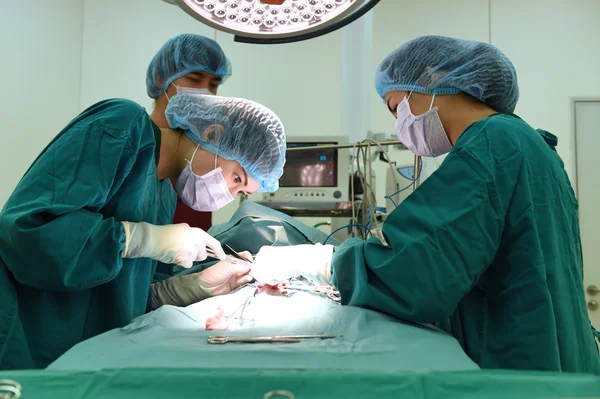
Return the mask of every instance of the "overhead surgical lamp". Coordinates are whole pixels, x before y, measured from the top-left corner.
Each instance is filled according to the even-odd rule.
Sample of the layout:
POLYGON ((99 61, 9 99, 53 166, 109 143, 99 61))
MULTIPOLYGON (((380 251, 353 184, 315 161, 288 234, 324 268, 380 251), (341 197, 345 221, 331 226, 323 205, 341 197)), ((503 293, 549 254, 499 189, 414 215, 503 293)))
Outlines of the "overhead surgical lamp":
POLYGON ((236 42, 259 44, 277 44, 294 42, 314 38, 335 31, 360 18, 377 4, 380 0, 162 0, 168 3, 176 5, 199 21, 218 30, 233 34, 236 42))

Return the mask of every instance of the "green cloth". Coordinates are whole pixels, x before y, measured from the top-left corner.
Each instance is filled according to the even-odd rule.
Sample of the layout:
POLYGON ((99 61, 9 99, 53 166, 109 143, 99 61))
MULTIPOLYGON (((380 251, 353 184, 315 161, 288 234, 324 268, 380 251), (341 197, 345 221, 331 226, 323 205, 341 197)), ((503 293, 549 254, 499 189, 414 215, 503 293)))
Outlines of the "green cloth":
POLYGON ((370 308, 416 322, 433 323, 456 337, 467 354, 483 368, 522 369, 600 373, 600 360, 588 317, 582 283, 582 261, 577 201, 562 162, 555 150, 556 138, 547 132, 535 130, 514 115, 495 115, 474 123, 461 136, 439 169, 434 173, 389 216, 382 229, 389 246, 385 246, 375 239, 364 242, 354 239, 337 248, 332 262, 333 282, 340 290, 343 304, 370 308))
POLYGON ((87 340, 74 347, 48 366, 48 370, 68 370, 77 371, 122 368, 219 368, 318 369, 323 370, 339 368, 356 371, 377 371, 381 372, 402 371, 413 372, 475 370, 479 368, 464 352, 456 340, 451 335, 434 327, 405 322, 371 310, 334 304, 325 298, 307 293, 295 294, 288 298, 259 296, 244 308, 244 316, 256 321, 239 329, 239 322, 230 319, 231 327, 228 331, 206 331, 206 320, 216 313, 216 303, 221 303, 225 314, 231 316, 237 302, 239 308, 254 291, 254 287, 247 287, 228 297, 214 298, 184 308, 165 306, 137 318, 124 328, 115 329, 87 340), (243 343, 216 345, 207 343, 209 336, 223 334, 233 337, 251 337, 309 335, 343 335, 333 339, 308 339, 294 344, 262 343, 243 343), (274 319, 282 323, 273 324, 274 319))
MULTIPOLYGON (((286 370, 268 369, 258 365, 254 368, 236 369, 172 369, 166 368, 106 370, 95 372, 14 371, 0 373, 0 379, 13 379, 22 385, 22 398, 68 399, 110 399, 117 398, 140 399, 189 398, 220 398, 235 399, 264 398, 266 394, 275 390, 285 390, 293 394, 296 399, 336 399, 340 398, 363 399, 483 399, 551 399, 596 398, 600 396, 600 377, 589 375, 565 373, 498 371, 493 370, 419 373, 334 370, 286 370)), ((274 395, 272 399, 284 399, 288 397, 274 395)))
POLYGON ((41 153, 19 183, 0 214, 0 369, 45 367, 74 345, 88 338, 128 323, 146 311, 150 282, 157 262, 148 259, 121 259, 125 237, 121 221, 144 222, 160 225, 172 223, 176 197, 170 182, 157 180, 157 168, 160 133, 143 108, 134 102, 119 99, 102 101, 90 107, 72 121, 41 153))

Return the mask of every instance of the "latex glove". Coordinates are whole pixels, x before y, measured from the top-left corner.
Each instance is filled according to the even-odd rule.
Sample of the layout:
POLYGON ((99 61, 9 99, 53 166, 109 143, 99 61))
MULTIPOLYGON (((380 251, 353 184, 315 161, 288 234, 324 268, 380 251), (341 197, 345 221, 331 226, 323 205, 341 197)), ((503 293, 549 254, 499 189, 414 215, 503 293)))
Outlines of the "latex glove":
POLYGON ((316 245, 304 244, 303 245, 279 247, 267 246, 261 248, 258 253, 252 266, 251 274, 258 282, 268 284, 275 284, 288 279, 297 275, 301 275, 311 280, 324 284, 328 284, 331 276, 331 263, 334 247, 330 245, 314 244, 316 245))
MULTIPOLYGON (((218 263, 200 272, 171 278, 151 285, 152 301, 152 308, 155 309, 163 305, 170 305, 182 307, 190 305, 213 296, 228 294, 241 285, 249 283, 254 279, 249 274, 251 264, 228 256, 226 260, 218 263)), ((250 253, 242 253, 246 257, 250 253)))
POLYGON ((217 258, 224 260, 226 256, 219 242, 201 229, 191 227, 185 223, 171 225, 159 226, 146 223, 122 222, 125 232, 125 247, 122 253, 123 258, 149 258, 160 261, 166 264, 176 264, 188 268, 192 266, 194 261, 201 261, 207 258, 207 247, 212 249, 217 258))

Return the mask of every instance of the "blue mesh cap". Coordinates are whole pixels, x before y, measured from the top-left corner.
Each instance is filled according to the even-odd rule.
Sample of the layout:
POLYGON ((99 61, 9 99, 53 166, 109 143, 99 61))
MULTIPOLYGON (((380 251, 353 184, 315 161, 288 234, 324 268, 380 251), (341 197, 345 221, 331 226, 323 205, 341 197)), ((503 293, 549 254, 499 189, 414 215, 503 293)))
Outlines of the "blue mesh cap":
POLYGON ((182 34, 168 40, 155 55, 148 67, 146 81, 148 95, 155 99, 166 91, 170 84, 176 79, 192 72, 207 72, 221 77, 221 84, 232 74, 232 65, 217 42, 201 35, 193 34, 182 34))
POLYGON ((262 105, 246 99, 207 95, 179 94, 172 97, 167 106, 165 114, 170 127, 182 129, 191 140, 202 148, 224 158, 239 162, 249 176, 260 184, 259 192, 275 192, 278 187, 278 181, 283 173, 286 150, 286 138, 283 124, 274 112, 262 105))
POLYGON ((445 95, 465 92, 491 107, 498 112, 507 112, 512 113, 515 109, 519 95, 516 70, 508 58, 495 46, 485 43, 439 36, 423 36, 406 43, 386 57, 381 63, 376 71, 375 86, 378 94, 383 98, 385 94, 391 91, 412 91, 427 94, 445 95))

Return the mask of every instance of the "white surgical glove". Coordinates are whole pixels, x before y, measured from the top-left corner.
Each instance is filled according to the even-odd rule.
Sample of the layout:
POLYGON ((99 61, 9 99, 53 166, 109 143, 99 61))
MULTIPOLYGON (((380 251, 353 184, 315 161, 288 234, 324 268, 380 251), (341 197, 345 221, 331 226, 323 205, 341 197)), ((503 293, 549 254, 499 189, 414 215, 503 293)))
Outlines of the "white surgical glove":
POLYGON ((160 261, 166 264, 176 264, 188 268, 192 266, 194 261, 201 261, 207 258, 207 247, 212 249, 216 257, 223 260, 226 256, 219 242, 201 229, 191 227, 185 223, 161 226, 153 225, 148 223, 122 222, 124 227, 126 240, 122 254, 122 258, 148 258, 160 261))
POLYGON ((302 245, 278 247, 268 246, 262 247, 259 251, 252 266, 251 274, 259 283, 275 284, 288 279, 297 275, 301 275, 311 280, 324 284, 328 284, 331 276, 331 261, 334 249, 333 245, 314 244, 316 245, 304 244, 302 245))
POLYGON ((206 269, 202 272, 171 278, 151 285, 152 303, 152 308, 156 309, 163 305, 170 305, 182 307, 187 306, 213 296, 228 294, 236 288, 244 284, 250 283, 253 279, 249 274, 251 264, 228 256, 226 260, 218 263, 206 269))

